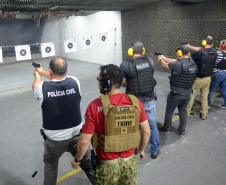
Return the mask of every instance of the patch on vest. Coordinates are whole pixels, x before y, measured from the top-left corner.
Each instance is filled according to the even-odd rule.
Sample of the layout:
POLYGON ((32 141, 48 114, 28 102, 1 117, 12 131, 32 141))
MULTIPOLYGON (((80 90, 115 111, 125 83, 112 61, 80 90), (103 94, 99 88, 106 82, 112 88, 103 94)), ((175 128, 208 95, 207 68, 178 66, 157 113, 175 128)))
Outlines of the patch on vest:
POLYGON ((115 115, 115 127, 128 127, 135 126, 135 114, 121 114, 119 115, 115 115))
POLYGON ((189 72, 192 73, 196 73, 197 69, 196 67, 191 67, 190 69, 189 67, 189 72))
POLYGON ((67 91, 61 90, 63 91, 57 91, 59 90, 47 92, 47 96, 50 97, 55 97, 68 95, 73 94, 77 93, 76 92, 74 88, 70 89, 65 90, 67 91))
POLYGON ((129 110, 129 107, 124 107, 120 108, 120 112, 121 111, 129 110))
POLYGON ((150 67, 149 66, 148 63, 144 63, 142 64, 136 65, 137 72, 138 71, 145 69, 150 67))

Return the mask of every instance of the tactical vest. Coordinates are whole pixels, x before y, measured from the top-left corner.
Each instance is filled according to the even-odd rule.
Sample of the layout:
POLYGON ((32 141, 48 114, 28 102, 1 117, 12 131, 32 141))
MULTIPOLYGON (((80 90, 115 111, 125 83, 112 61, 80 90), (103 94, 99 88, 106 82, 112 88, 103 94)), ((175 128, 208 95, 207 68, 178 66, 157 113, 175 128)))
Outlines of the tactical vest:
POLYGON ((81 97, 79 92, 79 88, 77 83, 74 79, 70 78, 66 78, 65 80, 60 81, 56 81, 44 82, 42 87, 43 93, 43 97, 44 97, 42 105, 43 125, 44 130, 45 129, 52 130, 57 130, 71 128, 77 126, 81 123, 81 118, 80 105, 81 97))
POLYGON ((223 55, 223 59, 217 64, 216 63, 215 68, 222 70, 226 70, 226 53, 221 51, 223 55))
POLYGON ((205 77, 211 76, 213 73, 213 71, 217 57, 217 53, 215 49, 212 50, 214 51, 202 50, 203 55, 202 58, 202 63, 201 61, 202 65, 201 68, 198 73, 198 76, 205 77))
POLYGON ((127 95, 129 98, 132 104, 128 106, 113 106, 112 108, 108 95, 102 95, 100 97, 103 109, 104 121, 104 133, 103 135, 95 133, 92 139, 92 144, 93 148, 99 147, 105 152, 121 152, 129 150, 137 147, 139 143, 139 129, 140 113, 140 109, 138 101, 136 97, 132 95, 127 95))
POLYGON ((188 89, 192 88, 194 81, 196 78, 196 73, 198 69, 198 68, 194 61, 190 58, 186 58, 178 61, 182 62, 181 63, 182 67, 182 71, 180 75, 175 75, 172 71, 171 74, 170 81, 170 85, 173 86, 181 88, 188 89))
POLYGON ((143 95, 147 95, 153 92, 154 88, 154 79, 153 75, 154 73, 154 69, 149 60, 147 56, 140 56, 142 57, 134 58, 132 57, 128 59, 130 70, 129 74, 127 78, 127 89, 126 93, 128 94, 132 94, 136 96, 143 95))

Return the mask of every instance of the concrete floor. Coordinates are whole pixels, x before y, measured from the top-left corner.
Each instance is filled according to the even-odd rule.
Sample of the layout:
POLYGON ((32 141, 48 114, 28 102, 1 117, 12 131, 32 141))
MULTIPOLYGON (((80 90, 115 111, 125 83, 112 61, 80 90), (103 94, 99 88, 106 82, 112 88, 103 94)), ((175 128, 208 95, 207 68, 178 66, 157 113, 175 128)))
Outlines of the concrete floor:
MULTIPOLYGON (((177 115, 172 126, 172 131, 170 134, 160 133, 161 152, 157 159, 154 160, 150 158, 150 143, 145 150, 146 156, 143 161, 138 160, 138 184, 149 185, 226 185, 226 110, 219 107, 223 103, 223 99, 214 98, 206 120, 200 120, 199 115, 200 107, 194 110, 195 115, 188 119, 187 130, 187 134, 183 139, 174 132, 178 125, 177 115)), ((7 65, 0 65, 0 105, 1 109, 0 120, 0 185, 40 185, 43 181, 43 171, 44 165, 42 161, 44 147, 43 146, 43 140, 39 133, 42 123, 40 104, 34 97, 31 87, 33 80, 33 68, 30 61, 9 64, 7 65), (35 177, 31 177, 36 170, 38 172, 35 177)), ((81 108, 83 117, 89 103, 100 95, 97 85, 96 79, 99 69, 99 65, 78 61, 69 60, 69 73, 79 78, 81 85, 82 97, 81 108)), ((169 91, 169 86, 168 73, 155 71, 155 77, 158 83, 156 90, 158 98, 156 102, 157 116, 158 125, 163 124, 166 102, 166 97, 169 91)), ((64 185, 81 184, 86 185, 90 184, 83 171, 81 171, 59 182, 58 185, 64 185)), ((72 171, 70 164, 72 157, 66 153, 60 158, 58 178, 72 171)), ((36 62, 40 62, 46 70, 50 59, 37 59, 36 62)), ((199 93, 196 97, 195 105, 201 102, 199 93)))

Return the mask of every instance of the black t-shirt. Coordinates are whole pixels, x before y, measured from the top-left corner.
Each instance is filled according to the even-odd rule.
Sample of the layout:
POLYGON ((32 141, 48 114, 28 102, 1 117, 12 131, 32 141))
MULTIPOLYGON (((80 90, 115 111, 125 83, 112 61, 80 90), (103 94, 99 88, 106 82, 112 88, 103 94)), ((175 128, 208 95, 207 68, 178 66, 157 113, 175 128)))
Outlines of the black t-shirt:
MULTIPOLYGON (((123 78, 127 78, 130 72, 129 62, 126 60, 127 61, 123 61, 120 66, 120 70, 121 69, 123 74, 123 78)), ((141 102, 152 101, 156 96, 156 95, 154 91, 148 95, 142 96, 136 96, 141 102)), ((154 69, 154 64, 153 60, 149 57, 147 58, 149 59, 150 63, 153 67, 154 69)), ((139 57, 134 57, 135 59, 139 57)))
MULTIPOLYGON (((170 62, 168 65, 170 70, 171 70, 174 75, 180 75, 182 71, 183 67, 182 69, 182 65, 181 62, 177 61, 173 61, 175 62, 170 62)), ((190 95, 192 92, 192 88, 188 89, 181 88, 174 86, 170 86, 171 91, 174 91, 172 92, 177 93, 183 95, 190 95)))

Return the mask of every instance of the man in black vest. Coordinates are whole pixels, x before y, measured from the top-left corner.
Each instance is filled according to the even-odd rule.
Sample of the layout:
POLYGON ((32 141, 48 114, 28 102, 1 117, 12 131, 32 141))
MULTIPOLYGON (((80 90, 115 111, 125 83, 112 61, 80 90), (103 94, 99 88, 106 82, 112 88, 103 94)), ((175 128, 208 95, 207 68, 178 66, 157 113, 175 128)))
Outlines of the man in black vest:
MULTIPOLYGON (((35 96, 41 103, 42 112, 43 120, 43 127, 42 131, 45 139, 44 144, 45 149, 44 154, 44 158, 43 160, 45 164, 44 171, 44 185, 52 185, 56 184, 57 180, 58 163, 59 159, 64 152, 70 152, 74 157, 77 153, 77 144, 79 139, 80 131, 82 127, 82 123, 80 107, 81 96, 80 93, 80 84, 77 78, 70 76, 66 76, 67 70, 67 63, 63 58, 56 57, 50 61, 49 67, 49 71, 44 71, 42 67, 34 69, 34 74, 35 78, 32 86, 35 96), (46 77, 52 81, 46 82, 41 81, 42 75, 46 77)), ((94 175, 92 171, 91 158, 90 150, 88 150, 85 155, 81 162, 81 167, 85 172, 91 183, 94 184, 94 175)))
POLYGON ((211 101, 213 94, 213 92, 217 85, 219 84, 221 91, 221 93, 224 99, 224 104, 220 106, 225 109, 226 107, 226 40, 222 40, 219 47, 220 49, 220 51, 217 51, 217 59, 215 63, 215 66, 213 71, 214 73, 211 79, 211 82, 209 90, 208 101, 208 107, 210 107, 211 101))
POLYGON ((150 127, 151 131, 150 144, 151 142, 151 158, 156 159, 159 153, 159 135, 156 122, 156 115, 155 100, 156 96, 154 92, 154 87, 156 84, 154 77, 154 62, 150 57, 144 56, 145 50, 143 44, 140 40, 135 40, 131 42, 130 47, 128 51, 128 55, 132 57, 121 63, 120 67, 123 73, 123 78, 122 87, 126 87, 126 93, 134 95, 143 103, 150 127))
POLYGON ((191 53, 192 60, 193 59, 194 60, 198 67, 197 78, 194 83, 193 88, 192 86, 193 91, 191 95, 191 99, 189 105, 188 103, 187 112, 187 116, 189 117, 191 113, 191 110, 193 105, 194 99, 198 91, 200 90, 201 97, 201 101, 202 109, 200 113, 200 119, 205 120, 207 116, 208 112, 208 103, 207 99, 209 92, 209 88, 211 80, 211 75, 213 74, 213 70, 217 56, 217 54, 216 50, 212 47, 213 42, 211 36, 205 36, 202 42, 202 47, 197 47, 191 46, 188 44, 189 49, 195 50, 197 52, 191 53))
POLYGON ((173 114, 176 107, 178 107, 180 119, 180 121, 179 125, 177 129, 177 134, 178 132, 179 136, 184 137, 186 132, 185 132, 187 121, 187 113, 186 108, 188 104, 190 99, 190 95, 192 91, 192 86, 196 78, 197 66, 193 60, 188 56, 189 52, 188 46, 182 45, 176 50, 176 53, 178 61, 175 59, 171 59, 166 57, 162 55, 159 55, 158 58, 159 61, 163 67, 169 70, 171 70, 170 85, 170 93, 168 94, 167 101, 164 124, 159 130, 166 133, 170 133, 170 129, 171 127, 173 114))

